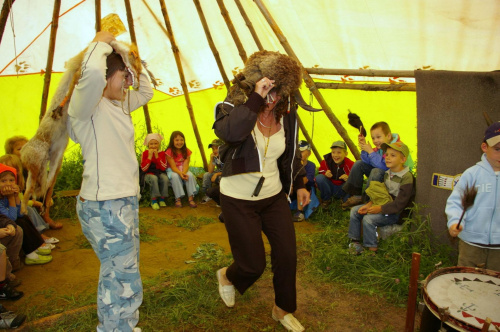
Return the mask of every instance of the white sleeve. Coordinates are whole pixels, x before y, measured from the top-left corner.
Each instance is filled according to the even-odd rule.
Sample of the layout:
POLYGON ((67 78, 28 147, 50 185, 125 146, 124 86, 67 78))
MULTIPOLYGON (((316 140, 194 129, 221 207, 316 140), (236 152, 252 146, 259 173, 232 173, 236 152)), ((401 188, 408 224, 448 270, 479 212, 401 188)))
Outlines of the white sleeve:
POLYGON ((142 106, 148 102, 152 99, 154 93, 152 87, 151 89, 151 84, 148 77, 145 73, 145 68, 141 72, 139 79, 140 79, 140 85, 137 91, 133 90, 129 90, 126 98, 123 104, 128 106, 130 112, 135 110, 142 106))

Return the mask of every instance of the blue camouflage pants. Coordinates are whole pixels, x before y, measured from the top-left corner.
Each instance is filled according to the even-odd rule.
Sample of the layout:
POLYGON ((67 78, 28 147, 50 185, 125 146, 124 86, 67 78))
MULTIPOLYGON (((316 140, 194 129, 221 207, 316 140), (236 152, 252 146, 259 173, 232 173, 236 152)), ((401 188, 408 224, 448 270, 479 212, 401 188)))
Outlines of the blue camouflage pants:
POLYGON ((142 283, 139 270, 139 235, 138 200, 136 196, 103 201, 91 201, 78 197, 77 202, 77 212, 84 234, 90 243, 101 263, 98 287, 97 306, 99 322, 97 331, 106 331, 121 332, 132 331, 138 322, 139 316, 138 309, 142 302, 143 296, 142 283))

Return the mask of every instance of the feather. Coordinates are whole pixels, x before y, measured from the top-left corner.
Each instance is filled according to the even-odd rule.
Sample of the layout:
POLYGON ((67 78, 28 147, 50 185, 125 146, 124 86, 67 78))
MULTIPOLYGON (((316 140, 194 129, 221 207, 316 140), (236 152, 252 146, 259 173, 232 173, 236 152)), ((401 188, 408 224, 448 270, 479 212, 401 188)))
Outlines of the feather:
POLYGON ((359 130, 359 131, 361 135, 366 137, 366 131, 364 126, 360 118, 357 114, 353 113, 349 110, 348 117, 348 123, 352 126, 359 130))
POLYGON ((466 211, 471 207, 475 204, 474 203, 477 193, 477 189, 474 184, 470 187, 467 185, 465 189, 461 195, 461 201, 463 209, 462 215, 461 216, 457 225, 457 229, 458 229, 462 221, 466 211))

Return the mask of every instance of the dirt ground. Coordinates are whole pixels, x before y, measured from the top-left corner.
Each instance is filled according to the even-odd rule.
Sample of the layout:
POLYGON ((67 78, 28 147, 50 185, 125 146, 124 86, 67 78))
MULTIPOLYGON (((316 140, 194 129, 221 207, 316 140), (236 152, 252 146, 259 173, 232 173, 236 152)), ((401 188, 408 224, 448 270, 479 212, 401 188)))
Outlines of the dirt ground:
MULTIPOLYGON (((346 291, 341 286, 330 284, 312 284, 303 274, 304 268, 299 266, 297 287, 298 291, 298 310, 296 314, 300 321, 315 322, 316 328, 306 328, 311 331, 318 329, 330 331, 404 331, 406 309, 395 306, 381 299, 346 291)), ((2 303, 11 310, 47 302, 55 291, 58 297, 70 297, 90 291, 94 292, 97 286, 99 263, 92 249, 79 249, 78 240, 83 236, 78 220, 60 220, 65 226, 60 230, 49 230, 46 234, 57 237, 61 241, 53 251, 53 262, 40 266, 26 266, 15 273, 23 283, 17 288, 25 293, 24 297, 15 302, 7 301, 2 303)), ((226 252, 230 252, 226 231, 223 224, 218 222, 205 225, 194 231, 162 223, 155 224, 148 232, 158 237, 159 241, 141 243, 141 275, 144 280, 157 275, 164 270, 175 270, 188 269, 192 265, 186 264, 201 243, 214 242, 224 248, 226 252)), ((155 211, 150 208, 141 208, 140 214, 163 218, 180 220, 190 216, 216 218, 220 210, 213 201, 205 205, 199 204, 197 210, 185 206, 181 209, 170 207, 155 211)), ((253 286, 260 295, 254 298, 261 303, 263 299, 269 299, 269 309, 274 297, 270 278, 262 278, 253 286)), ((315 226, 307 222, 295 223, 297 234, 318 232, 315 226)), ((236 310, 235 314, 246 308, 242 306, 236 310)), ((308 254, 299 250, 299 255, 308 254)))

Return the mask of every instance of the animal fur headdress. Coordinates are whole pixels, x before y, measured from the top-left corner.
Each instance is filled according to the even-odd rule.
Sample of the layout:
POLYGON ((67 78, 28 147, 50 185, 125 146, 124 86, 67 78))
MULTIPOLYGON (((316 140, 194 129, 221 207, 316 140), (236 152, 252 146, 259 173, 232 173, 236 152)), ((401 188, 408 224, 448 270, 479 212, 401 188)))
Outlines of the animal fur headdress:
POLYGON ((282 98, 275 108, 278 117, 286 113, 288 109, 288 99, 290 96, 290 102, 293 106, 296 102, 295 93, 302 83, 302 74, 300 65, 295 60, 288 56, 278 52, 266 51, 260 51, 253 54, 248 58, 242 71, 236 75, 229 93, 228 98, 235 106, 243 104, 254 90, 256 82, 265 77, 275 81, 275 89, 278 95, 282 98))

